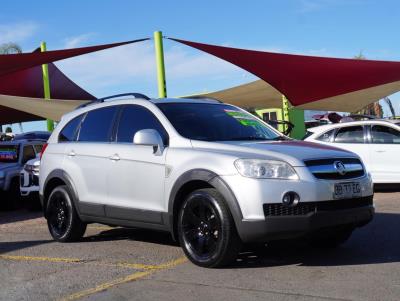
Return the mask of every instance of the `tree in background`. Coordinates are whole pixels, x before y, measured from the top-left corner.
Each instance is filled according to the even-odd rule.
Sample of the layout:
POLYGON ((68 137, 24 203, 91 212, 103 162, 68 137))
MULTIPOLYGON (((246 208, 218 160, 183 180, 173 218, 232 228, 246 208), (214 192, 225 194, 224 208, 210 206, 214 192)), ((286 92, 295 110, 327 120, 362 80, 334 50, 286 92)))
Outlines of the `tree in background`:
POLYGON ((22 49, 18 44, 14 43, 5 43, 0 45, 0 54, 11 54, 22 53, 22 49))

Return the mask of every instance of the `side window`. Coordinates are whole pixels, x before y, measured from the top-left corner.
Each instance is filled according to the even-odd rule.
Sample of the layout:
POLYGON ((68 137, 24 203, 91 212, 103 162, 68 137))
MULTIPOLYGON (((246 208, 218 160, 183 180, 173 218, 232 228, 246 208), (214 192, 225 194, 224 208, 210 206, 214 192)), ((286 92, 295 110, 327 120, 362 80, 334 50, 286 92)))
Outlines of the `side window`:
POLYGON ((168 136, 165 130, 157 118, 147 109, 143 107, 136 105, 126 105, 123 110, 120 119, 117 132, 117 142, 133 143, 133 138, 136 132, 143 129, 153 129, 158 131, 162 138, 165 145, 169 144, 168 143, 168 136))
POLYGON ((76 117, 69 122, 62 130, 59 135, 59 142, 68 142, 75 141, 78 127, 84 115, 79 115, 81 116, 76 117))
POLYGON ((23 154, 22 163, 24 164, 28 161, 36 157, 36 155, 34 149, 32 145, 27 145, 23 147, 23 154))
POLYGON ((399 144, 400 142, 400 132, 390 127, 378 125, 373 125, 371 131, 371 133, 372 143, 377 144, 399 144))
POLYGON ((113 125, 114 117, 117 110, 117 106, 111 106, 98 109, 94 110, 87 113, 83 120, 80 128, 78 137, 78 141, 93 142, 109 142, 113 125))
POLYGON ((339 129, 336 134, 334 141, 334 142, 339 143, 364 143, 364 134, 363 127, 361 126, 350 126, 348 127, 344 127, 339 129))
POLYGON ((319 136, 316 140, 322 141, 325 142, 330 142, 331 137, 334 131, 334 130, 335 129, 331 130, 327 132, 326 132, 319 136))
POLYGON ((44 144, 38 144, 34 145, 34 147, 36 154, 40 153, 42 151, 43 145, 44 144))

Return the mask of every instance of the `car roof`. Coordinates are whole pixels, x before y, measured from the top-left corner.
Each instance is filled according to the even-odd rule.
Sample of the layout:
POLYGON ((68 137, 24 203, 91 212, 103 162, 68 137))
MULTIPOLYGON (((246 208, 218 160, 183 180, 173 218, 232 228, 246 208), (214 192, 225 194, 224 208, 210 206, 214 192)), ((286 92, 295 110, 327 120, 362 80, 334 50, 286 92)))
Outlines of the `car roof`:
POLYGON ((2 141, 1 140, 0 145, 8 145, 25 144, 30 144, 38 143, 43 143, 47 142, 42 139, 20 139, 20 140, 2 141))
POLYGON ((363 125, 374 124, 391 124, 396 126, 400 126, 400 120, 392 119, 371 119, 373 120, 352 121, 345 122, 341 123, 336 123, 328 124, 310 128, 306 130, 314 133, 321 132, 331 129, 349 126, 363 125))
POLYGON ((154 105, 168 103, 186 103, 191 104, 195 103, 198 104, 204 104, 227 105, 216 99, 210 98, 168 98, 150 99, 125 97, 102 102, 98 102, 94 101, 82 107, 79 107, 73 111, 63 115, 62 119, 68 119, 90 111, 100 108, 108 106, 117 105, 126 105, 130 104, 145 105, 146 103, 150 103, 154 105))

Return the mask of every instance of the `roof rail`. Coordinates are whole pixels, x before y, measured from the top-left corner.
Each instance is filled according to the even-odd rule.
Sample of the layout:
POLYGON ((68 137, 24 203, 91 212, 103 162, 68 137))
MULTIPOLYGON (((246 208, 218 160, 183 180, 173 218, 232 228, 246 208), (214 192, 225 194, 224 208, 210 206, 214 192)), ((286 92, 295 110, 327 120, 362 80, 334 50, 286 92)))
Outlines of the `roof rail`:
POLYGON ((147 96, 143 94, 139 93, 134 93, 134 92, 132 93, 125 93, 113 95, 97 99, 94 100, 87 103, 85 103, 77 107, 76 109, 82 108, 93 104, 106 102, 105 101, 105 100, 122 97, 127 96, 132 96, 135 98, 142 98, 146 100, 150 100, 151 99, 147 96))
POLYGON ((204 100, 208 100, 220 103, 224 103, 222 101, 216 98, 207 96, 207 97, 205 96, 198 95, 194 96, 190 96, 180 97, 184 99, 189 99, 204 100))

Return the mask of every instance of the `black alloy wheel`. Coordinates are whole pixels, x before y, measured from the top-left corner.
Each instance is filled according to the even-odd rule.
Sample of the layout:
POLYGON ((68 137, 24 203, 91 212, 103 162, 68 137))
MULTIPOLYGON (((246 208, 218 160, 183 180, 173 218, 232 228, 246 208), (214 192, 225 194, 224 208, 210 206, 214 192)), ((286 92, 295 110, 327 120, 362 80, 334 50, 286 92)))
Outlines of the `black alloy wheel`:
POLYGON ((222 266, 230 262, 235 259, 240 249, 240 240, 237 234, 233 219, 221 195, 214 189, 201 189, 195 191, 188 196, 183 205, 180 211, 178 228, 181 245, 189 259, 194 263, 200 266, 207 267, 213 267, 222 266))
POLYGON ((57 186, 51 193, 48 200, 46 215, 48 226, 50 233, 54 239, 61 242, 74 241, 81 238, 86 230, 86 224, 81 221, 75 209, 67 186, 57 186))

